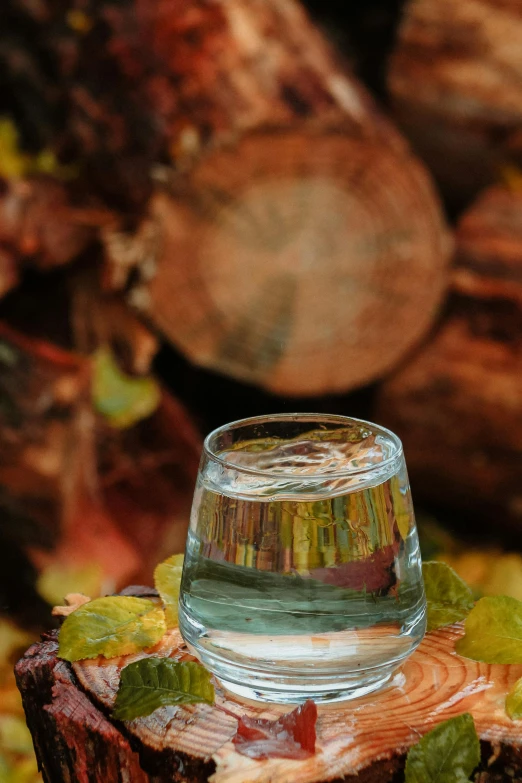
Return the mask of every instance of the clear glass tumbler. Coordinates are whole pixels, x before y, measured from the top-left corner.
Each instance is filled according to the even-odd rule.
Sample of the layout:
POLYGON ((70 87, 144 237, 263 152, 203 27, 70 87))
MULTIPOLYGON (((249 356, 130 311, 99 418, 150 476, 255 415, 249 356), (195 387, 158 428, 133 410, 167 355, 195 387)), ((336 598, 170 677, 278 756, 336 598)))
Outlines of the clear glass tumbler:
POLYGON ((398 666, 419 644, 425 632, 425 601, 419 547, 407 474, 400 440, 389 430, 367 422, 334 415, 296 414, 251 418, 220 427, 206 438, 194 500, 180 594, 180 630, 192 651, 229 691, 244 697, 279 702, 330 701, 357 697, 384 685, 398 666))

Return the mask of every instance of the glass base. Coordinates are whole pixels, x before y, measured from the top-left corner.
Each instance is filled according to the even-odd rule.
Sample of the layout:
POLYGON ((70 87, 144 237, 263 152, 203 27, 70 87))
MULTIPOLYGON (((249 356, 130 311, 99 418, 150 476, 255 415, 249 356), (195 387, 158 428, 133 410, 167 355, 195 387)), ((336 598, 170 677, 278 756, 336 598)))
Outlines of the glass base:
POLYGON ((319 704, 324 704, 345 701, 361 697, 384 687, 389 683, 394 671, 393 669, 385 672, 380 672, 372 677, 366 677, 364 683, 344 683, 340 677, 338 682, 332 683, 325 689, 316 686, 299 687, 298 683, 288 683, 287 688, 276 687, 272 688, 268 685, 247 685, 229 681, 219 678, 219 682, 226 691, 237 697, 254 701, 273 702, 283 704, 298 704, 310 699, 319 704))
POLYGON ((186 640, 189 649, 216 677, 223 688, 234 696, 247 700, 294 704, 302 703, 309 699, 322 704, 349 700, 361 697, 386 686, 403 661, 399 659, 372 669, 350 672, 340 670, 319 673, 308 670, 264 670, 226 661, 199 645, 195 646, 186 640))

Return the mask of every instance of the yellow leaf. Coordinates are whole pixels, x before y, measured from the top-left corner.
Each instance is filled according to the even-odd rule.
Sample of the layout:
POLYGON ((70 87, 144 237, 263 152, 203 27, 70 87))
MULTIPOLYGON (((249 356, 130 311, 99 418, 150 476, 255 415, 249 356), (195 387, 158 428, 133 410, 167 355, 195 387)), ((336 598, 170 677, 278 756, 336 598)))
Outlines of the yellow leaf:
POLYGON ((106 346, 99 349, 94 356, 93 397, 95 408, 116 428, 129 428, 139 421, 152 415, 160 403, 160 390, 158 385, 152 377, 135 377, 125 374, 119 367, 110 349, 106 346))
POLYGON ((166 619, 168 627, 176 627, 178 624, 178 604, 184 556, 180 554, 172 556, 156 567, 154 575, 155 586, 162 599, 165 606, 166 619))
POLYGON ((71 661, 94 658, 101 656, 108 658, 135 653, 156 644, 167 630, 164 611, 150 600, 126 596, 112 596, 96 599, 83 605, 65 619, 60 631, 58 656, 66 660, 71 661))
POLYGON ((52 565, 46 568, 40 575, 37 581, 37 589, 42 598, 52 606, 61 604, 65 596, 71 593, 81 593, 95 598, 101 594, 104 575, 101 566, 96 562, 77 569, 64 567, 59 565, 52 565))

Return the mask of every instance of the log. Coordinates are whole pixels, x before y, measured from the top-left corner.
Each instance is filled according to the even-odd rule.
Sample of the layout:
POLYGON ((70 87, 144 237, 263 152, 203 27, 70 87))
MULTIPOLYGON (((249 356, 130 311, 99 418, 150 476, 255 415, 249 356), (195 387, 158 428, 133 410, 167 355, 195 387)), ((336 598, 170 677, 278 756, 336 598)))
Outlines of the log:
POLYGON ((406 6, 389 69, 388 81, 396 118, 453 202, 467 200, 482 187, 495 180, 500 166, 511 160, 519 160, 522 149, 522 90, 520 78, 522 74, 522 8, 518 2, 498 2, 490 0, 411 0, 406 6))
MULTIPOLYGON (((49 130, 48 147, 59 160, 81 162, 79 184, 123 215, 119 227, 101 226, 108 257, 107 281, 125 286, 134 266, 142 278, 129 297, 148 320, 193 362, 277 392, 301 396, 346 390, 370 381, 386 372, 418 341, 432 323, 443 292, 449 244, 439 204, 429 178, 391 123, 383 117, 354 77, 349 75, 296 0, 131 0, 116 4, 103 0, 87 10, 83 4, 13 1, 19 25, 34 28, 39 50, 27 52, 26 39, 6 31, 3 47, 9 78, 18 85, 17 61, 40 65, 40 94, 55 127, 49 130)), ((24 90, 17 91, 20 104, 30 103, 24 90)))
POLYGON ((235 145, 208 155, 185 176, 177 176, 168 194, 159 193, 152 199, 150 219, 157 228, 156 256, 147 255, 147 279, 131 293, 131 300, 183 353, 198 364, 282 394, 301 396, 344 390, 367 383, 393 367, 431 326, 444 289, 447 240, 426 176, 414 160, 367 138, 354 138, 339 129, 322 129, 251 133, 235 145))
POLYGON ((452 279, 452 294, 445 319, 430 341, 406 364, 386 381, 379 393, 375 416, 396 431, 403 441, 415 498, 439 507, 443 504, 487 523, 494 517, 497 531, 519 530, 522 513, 521 477, 522 399, 520 380, 522 369, 522 226, 521 221, 522 193, 496 185, 484 192, 461 220, 457 228, 456 261, 452 279))
POLYGON ((307 395, 348 389, 374 379, 394 365, 429 328, 441 299, 449 244, 439 205, 428 177, 390 123, 378 111, 361 86, 343 68, 295 0, 231 0, 211 4, 160 1, 135 4, 132 49, 121 22, 117 31, 119 68, 130 56, 153 116, 161 119, 172 165, 156 168, 155 194, 134 242, 122 231, 104 231, 109 261, 108 279, 121 281, 129 267, 136 264, 143 280, 130 293, 130 301, 193 362, 282 394, 307 395), (140 76, 145 51, 155 79, 140 76))
POLYGON ((16 675, 45 783, 64 783, 72 779, 89 783, 135 780, 141 783, 203 783, 289 783, 357 783, 382 783, 402 780, 405 753, 422 735, 446 719, 469 711, 473 716, 482 747, 481 781, 489 783, 522 773, 522 733, 517 723, 508 718, 504 710, 504 700, 514 682, 522 675, 522 666, 480 664, 455 655, 454 643, 464 633, 461 623, 426 635, 421 645, 396 675, 390 687, 356 701, 319 708, 316 755, 304 760, 272 759, 259 762, 238 754, 232 742, 240 715, 276 719, 290 709, 281 705, 256 705, 233 700, 216 684, 216 704, 161 708, 148 717, 126 722, 113 722, 110 717, 122 666, 147 655, 164 656, 180 660, 190 658, 178 630, 169 631, 160 643, 146 652, 117 659, 100 659, 69 664, 56 658, 57 642, 52 634, 30 648, 16 666, 16 675))

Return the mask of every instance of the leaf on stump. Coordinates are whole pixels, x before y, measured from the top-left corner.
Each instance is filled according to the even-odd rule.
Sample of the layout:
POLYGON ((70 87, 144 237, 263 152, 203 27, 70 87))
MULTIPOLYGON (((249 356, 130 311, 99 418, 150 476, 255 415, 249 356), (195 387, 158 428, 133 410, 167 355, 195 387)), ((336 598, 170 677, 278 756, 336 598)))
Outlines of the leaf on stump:
POLYGON ((112 718, 120 720, 131 720, 149 715, 161 706, 200 703, 214 704, 214 689, 211 679, 211 674, 200 664, 193 662, 180 662, 165 658, 152 658, 142 659, 130 664, 122 670, 120 683, 112 718))
POLYGON ((315 754, 317 707, 313 701, 307 700, 304 704, 275 721, 264 719, 256 719, 245 716, 239 718, 237 733, 233 740, 236 751, 242 755, 258 760, 272 758, 279 758, 300 759, 307 758, 315 754))
POLYGON ((474 604, 472 591, 450 566, 442 562, 433 561, 423 563, 423 574, 427 603, 427 630, 431 631, 464 619, 473 608, 474 604))
POLYGON ((473 719, 469 712, 443 722, 427 734, 414 746, 410 750, 407 757, 405 772, 405 783, 462 783, 469 781, 471 773, 480 762, 480 745, 473 719))
POLYGON ((167 631, 163 609, 147 599, 124 596, 112 596, 96 599, 83 605, 66 618, 60 630, 58 656, 66 660, 73 661, 102 656, 109 658, 134 653, 156 644, 167 631))
POLYGON ((182 572, 184 557, 181 553, 172 556, 157 566, 154 572, 154 576, 155 586, 165 606, 165 612, 167 624, 169 628, 178 626, 178 605, 182 572))
POLYGON ((456 642, 456 650, 458 654, 473 660, 487 663, 512 664, 522 664, 522 602, 514 598, 503 596, 481 598, 470 613, 465 622, 465 635, 456 642))

